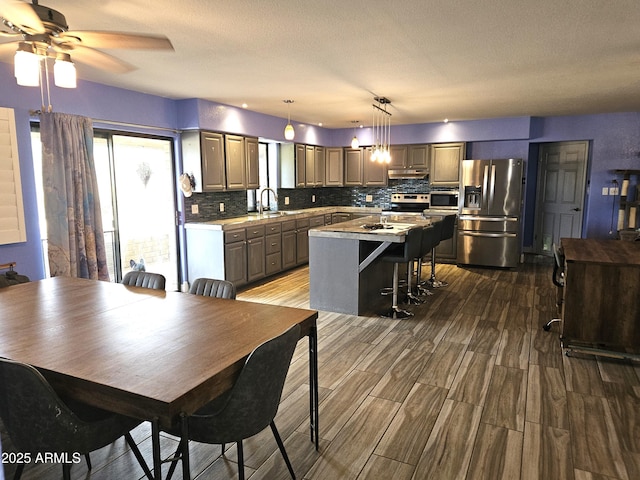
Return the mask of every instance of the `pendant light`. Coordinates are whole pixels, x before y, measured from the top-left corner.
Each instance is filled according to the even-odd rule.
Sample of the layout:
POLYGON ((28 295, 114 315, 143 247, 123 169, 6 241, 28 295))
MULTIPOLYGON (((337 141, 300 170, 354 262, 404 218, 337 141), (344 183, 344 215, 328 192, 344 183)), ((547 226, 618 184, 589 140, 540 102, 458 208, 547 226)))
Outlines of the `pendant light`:
POLYGON ((391 102, 387 97, 374 97, 374 101, 378 103, 373 105, 373 123, 372 127, 373 135, 373 143, 372 148, 371 161, 382 163, 390 163, 391 159, 390 152, 390 133, 391 113, 387 111, 387 107, 391 102))
POLYGON ((356 149, 360 147, 359 141, 356 134, 356 126, 359 122, 359 120, 352 120, 351 123, 354 124, 354 135, 351 141, 351 148, 356 149))
POLYGON ((295 137, 295 132, 290 120, 290 105, 295 102, 292 100, 284 100, 284 101, 288 106, 288 121, 286 126, 284 130, 284 136, 286 140, 293 140, 295 137))

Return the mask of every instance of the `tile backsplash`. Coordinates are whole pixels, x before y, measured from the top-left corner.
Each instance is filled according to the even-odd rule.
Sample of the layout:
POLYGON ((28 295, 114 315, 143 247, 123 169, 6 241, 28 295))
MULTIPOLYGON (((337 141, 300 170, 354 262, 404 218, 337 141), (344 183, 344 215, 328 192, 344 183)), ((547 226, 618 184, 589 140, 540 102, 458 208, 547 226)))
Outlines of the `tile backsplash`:
MULTIPOLYGON (((424 178, 414 180, 389 180, 389 184, 384 187, 327 187, 286 189, 282 188, 278 189, 278 210, 295 210, 318 207, 331 206, 360 206, 389 208, 391 195, 397 192, 426 192, 430 190, 429 181, 424 178), (285 197, 289 197, 289 204, 285 206, 285 197), (366 201, 368 194, 372 199, 371 203, 366 201), (315 195, 315 202, 311 201, 315 195)), ((202 193, 195 193, 190 197, 184 198, 185 204, 185 222, 201 222, 247 215, 247 195, 246 190, 237 191, 202 193), (191 213, 193 204, 198 204, 199 213, 195 214, 191 213), (220 212, 220 203, 224 203, 224 212, 220 212)))

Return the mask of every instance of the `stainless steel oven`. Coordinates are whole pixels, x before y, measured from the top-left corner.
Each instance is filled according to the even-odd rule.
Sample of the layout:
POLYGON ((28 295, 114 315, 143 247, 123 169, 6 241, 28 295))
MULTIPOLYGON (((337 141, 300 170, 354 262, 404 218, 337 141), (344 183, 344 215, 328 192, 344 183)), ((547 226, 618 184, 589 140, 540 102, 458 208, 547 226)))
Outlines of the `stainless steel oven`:
POLYGON ((429 195, 430 196, 429 207, 430 209, 443 210, 450 210, 457 211, 459 207, 459 190, 439 190, 437 191, 431 191, 429 195))

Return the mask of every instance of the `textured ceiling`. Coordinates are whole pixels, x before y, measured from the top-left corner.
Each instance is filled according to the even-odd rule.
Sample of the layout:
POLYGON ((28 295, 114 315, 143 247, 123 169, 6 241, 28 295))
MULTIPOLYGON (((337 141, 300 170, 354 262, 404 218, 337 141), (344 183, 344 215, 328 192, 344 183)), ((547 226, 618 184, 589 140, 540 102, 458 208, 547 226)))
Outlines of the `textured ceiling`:
POLYGON ((43 4, 64 13, 71 30, 105 30, 167 34, 176 51, 107 51, 139 68, 131 73, 115 75, 78 65, 79 76, 87 80, 177 99, 200 98, 237 106, 247 103, 248 109, 285 118, 288 112, 283 99, 294 99, 290 114, 293 120, 333 128, 350 128, 352 119, 370 124, 373 96, 388 96, 394 124, 528 115, 542 116, 640 110, 640 2, 636 0, 540 0, 533 2, 506 0, 326 0, 318 3, 306 0, 155 0, 104 0, 97 2, 42 0, 43 4))

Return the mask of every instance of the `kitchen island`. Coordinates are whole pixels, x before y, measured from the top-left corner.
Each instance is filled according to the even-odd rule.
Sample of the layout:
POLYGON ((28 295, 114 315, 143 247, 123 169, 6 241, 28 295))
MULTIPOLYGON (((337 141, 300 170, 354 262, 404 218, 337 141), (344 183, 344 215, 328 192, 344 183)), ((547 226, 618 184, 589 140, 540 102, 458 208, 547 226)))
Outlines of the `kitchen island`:
MULTIPOLYGON (((380 215, 375 215, 336 224, 320 227, 309 230, 309 254, 310 304, 313 309, 358 315, 372 313, 381 302, 380 290, 392 284, 393 264, 381 261, 379 257, 392 243, 404 243, 407 232, 412 228, 424 228, 439 218, 423 218, 419 216, 387 216, 388 224, 380 224, 380 215)), ((390 298, 383 298, 383 302, 390 303, 390 298)))

